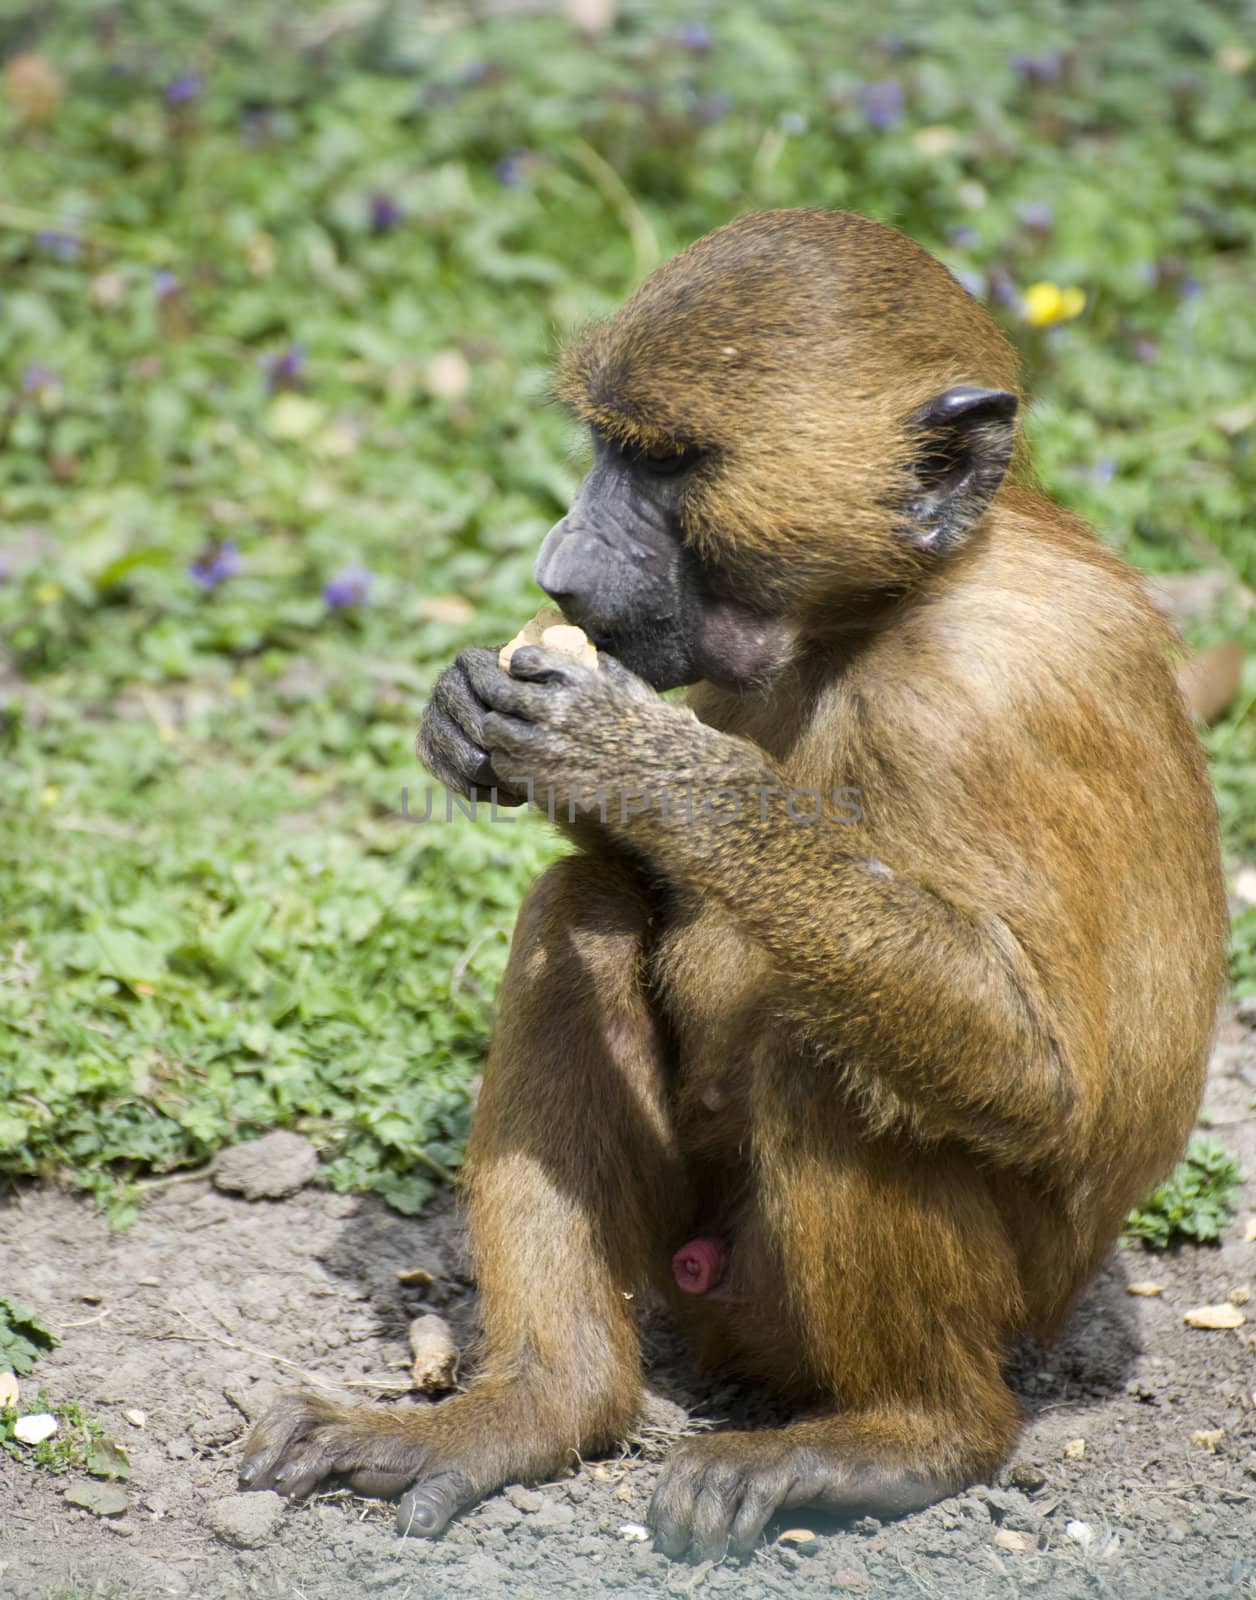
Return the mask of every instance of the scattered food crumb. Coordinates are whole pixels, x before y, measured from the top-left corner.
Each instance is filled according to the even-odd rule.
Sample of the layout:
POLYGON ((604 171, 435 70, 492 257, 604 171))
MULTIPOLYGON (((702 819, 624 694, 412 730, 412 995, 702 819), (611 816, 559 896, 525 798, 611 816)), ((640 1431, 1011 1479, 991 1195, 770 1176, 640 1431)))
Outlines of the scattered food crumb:
POLYGON ((18 1442, 30 1445, 36 1445, 51 1437, 57 1432, 58 1426, 57 1419, 50 1413, 34 1413, 19 1418, 13 1426, 13 1436, 18 1442))
POLYGON ((1065 1523, 1065 1534, 1083 1549, 1089 1548, 1093 1541, 1093 1530, 1088 1523, 1078 1520, 1070 1520, 1065 1523))
POLYGON ((793 1548, 801 1553, 814 1555, 820 1547, 814 1531, 804 1528, 792 1528, 782 1531, 777 1538, 777 1544, 793 1548))
POLYGON ((1063 1446, 1062 1455, 1067 1459, 1080 1459, 1084 1457, 1086 1449, 1086 1442, 1084 1438, 1079 1438, 1068 1442, 1063 1446))
POLYGON ((651 1536, 647 1528, 639 1523, 627 1522, 620 1526, 618 1531, 621 1538, 628 1542, 641 1543, 648 1542, 651 1536))
POLYGON ((1164 1286, 1149 1280, 1143 1280, 1130 1283, 1126 1286, 1127 1294, 1140 1297, 1155 1297, 1163 1294, 1164 1286))
POLYGON ((413 1359, 411 1379, 414 1388, 421 1392, 439 1392, 451 1388, 454 1384, 459 1355, 449 1324, 439 1316, 429 1314, 413 1319, 408 1330, 408 1340, 413 1359))
POLYGON ((994 1534, 994 1542, 996 1546, 1014 1553, 1025 1554, 1034 1552, 1038 1547, 1038 1540, 1032 1533, 1007 1529, 1001 1529, 994 1534))
POLYGON ((1246 1322, 1246 1315, 1234 1305, 1225 1303, 1217 1305, 1207 1305, 1194 1308, 1185 1312, 1183 1320, 1190 1326, 1197 1329, 1214 1330, 1236 1329, 1246 1322))

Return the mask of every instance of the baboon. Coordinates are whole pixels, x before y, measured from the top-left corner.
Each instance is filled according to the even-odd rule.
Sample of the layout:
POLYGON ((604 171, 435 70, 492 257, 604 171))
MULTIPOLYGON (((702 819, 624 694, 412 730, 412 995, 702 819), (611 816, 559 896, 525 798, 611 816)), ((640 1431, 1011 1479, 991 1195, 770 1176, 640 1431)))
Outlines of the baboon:
POLYGON ((750 216, 714 232, 656 271, 623 309, 565 356, 557 390, 592 432, 593 468, 537 559, 537 581, 602 652, 598 671, 530 646, 502 670, 492 649, 467 649, 438 681, 419 736, 423 760, 453 790, 548 801, 576 847, 535 883, 518 918, 465 1179, 484 1326, 483 1363, 466 1392, 426 1409, 351 1407, 294 1394, 259 1422, 248 1443, 242 1483, 300 1496, 331 1474, 368 1493, 399 1494, 401 1531, 437 1535, 457 1511, 507 1482, 550 1474, 631 1434, 644 1404, 635 1296, 652 1285, 691 1329, 704 1358, 757 1378, 798 1412, 787 1428, 685 1438, 668 1457, 648 1516, 660 1548, 676 1558, 747 1554, 780 1509, 900 1515, 994 1472, 1012 1451, 1021 1419, 1001 1369, 1015 1337, 1056 1331, 1128 1211, 1180 1153, 1198 1105, 1222 976, 1225 910, 1213 803, 1199 747, 1173 677, 1174 638, 1131 571, 1035 485, 1022 432, 1017 359, 986 313, 936 260, 890 227, 850 214, 801 209, 750 216))

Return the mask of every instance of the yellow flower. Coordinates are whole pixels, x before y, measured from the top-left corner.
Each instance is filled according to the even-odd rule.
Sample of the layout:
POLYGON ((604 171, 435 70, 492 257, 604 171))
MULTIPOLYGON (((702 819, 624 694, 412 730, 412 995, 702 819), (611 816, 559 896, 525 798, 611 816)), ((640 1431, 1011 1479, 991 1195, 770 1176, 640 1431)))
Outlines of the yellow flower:
POLYGON ((1045 327, 1077 317, 1085 307, 1086 299, 1084 291, 1076 287, 1063 288, 1051 282, 1043 281, 1028 286, 1023 297, 1023 309, 1025 320, 1033 327, 1045 327))
POLYGON ((48 605, 56 602, 62 597, 62 591, 59 585, 51 582, 44 582, 37 587, 35 593, 36 600, 41 604, 48 605))
POLYGON ((60 791, 58 786, 52 784, 44 785, 40 798, 41 805, 46 808, 54 807, 60 799, 60 791))

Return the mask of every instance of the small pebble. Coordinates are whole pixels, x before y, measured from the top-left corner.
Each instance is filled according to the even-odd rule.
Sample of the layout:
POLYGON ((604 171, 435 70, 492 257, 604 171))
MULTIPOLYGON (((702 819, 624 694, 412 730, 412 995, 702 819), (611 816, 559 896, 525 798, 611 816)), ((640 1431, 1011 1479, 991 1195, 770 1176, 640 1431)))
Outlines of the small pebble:
POLYGON ((505 1496, 515 1508, 522 1512, 535 1514, 540 1511, 545 1503, 543 1496, 534 1490, 518 1485, 512 1485, 505 1490, 505 1496))

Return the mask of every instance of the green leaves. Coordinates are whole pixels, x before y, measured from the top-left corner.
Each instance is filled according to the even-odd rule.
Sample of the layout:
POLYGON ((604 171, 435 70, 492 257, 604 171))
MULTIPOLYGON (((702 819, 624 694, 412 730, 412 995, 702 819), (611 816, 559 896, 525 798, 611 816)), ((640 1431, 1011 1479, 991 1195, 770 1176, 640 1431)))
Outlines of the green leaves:
POLYGON ((0 1296, 0 1371, 9 1371, 21 1376, 29 1373, 39 1355, 55 1347, 60 1341, 40 1320, 37 1313, 20 1302, 0 1296))
POLYGON ((1215 1242, 1234 1214, 1234 1195, 1243 1178, 1237 1162, 1216 1138, 1200 1136, 1191 1140, 1186 1155, 1167 1180, 1156 1188, 1142 1206, 1131 1212, 1125 1224, 1126 1234, 1141 1239, 1151 1248, 1164 1249, 1177 1237, 1202 1242, 1215 1242))
MULTIPOLYGON (((513 918, 525 886, 557 848, 536 822, 400 821, 402 786, 423 811, 413 735, 429 683, 462 645, 505 641, 537 604, 530 563, 580 474, 576 433, 544 398, 557 340, 616 306, 648 264, 738 213, 763 205, 853 205, 888 219, 943 255, 1022 345, 1038 400, 1030 420, 1043 480, 1129 555, 1154 568, 1222 559, 1256 583, 1254 333, 1245 265, 1256 222, 1249 172, 1256 113, 1230 7, 1213 0, 1190 7, 1190 73, 1182 72, 1183 7, 1147 0, 1132 30, 1100 8, 833 8, 780 0, 711 12, 706 36, 677 5, 632 6, 593 44, 559 14, 482 16, 473 27, 431 30, 417 8, 385 7, 314 42, 275 0, 230 11, 121 10, 105 48, 74 6, 43 9, 37 42, 68 81, 53 123, 5 143, 0 227, 2 424, 0 582, 0 1169, 71 1173, 125 1217, 135 1176, 201 1162, 226 1137, 286 1124, 310 1134, 340 1187, 373 1187, 411 1210, 458 1159, 513 918), (1025 326, 1016 299, 1036 280, 1084 289, 1084 315, 1047 331, 1025 326), (331 613, 323 585, 355 564, 376 575, 370 603, 331 613), (185 117, 165 104, 165 88, 193 56, 205 87, 185 117), (864 89, 893 81, 902 90, 900 120, 873 127, 864 89), (231 541, 239 563, 204 591, 188 566, 231 541), (433 358, 452 354, 467 366, 465 394, 432 382, 433 358), (1036 79, 1009 59, 1015 51, 1048 63, 1036 79)), ((1208 734, 1228 846, 1256 857, 1256 715, 1208 734)), ((1256 994, 1256 919, 1235 921, 1235 977, 1256 994)), ((1228 620, 1256 651, 1256 621, 1228 620)))

